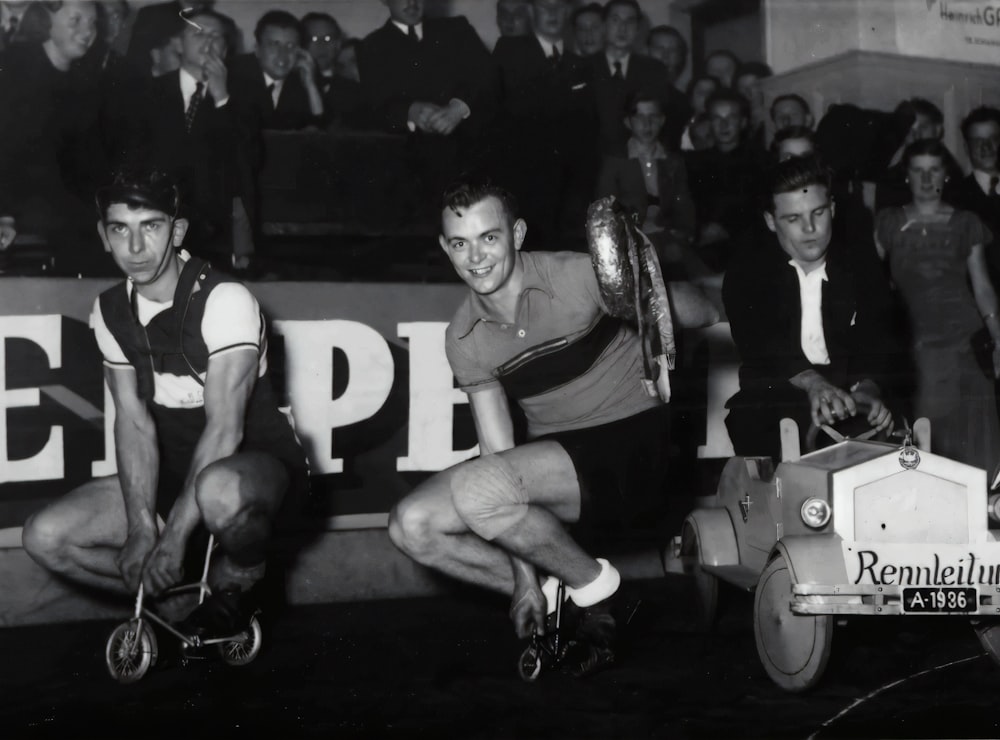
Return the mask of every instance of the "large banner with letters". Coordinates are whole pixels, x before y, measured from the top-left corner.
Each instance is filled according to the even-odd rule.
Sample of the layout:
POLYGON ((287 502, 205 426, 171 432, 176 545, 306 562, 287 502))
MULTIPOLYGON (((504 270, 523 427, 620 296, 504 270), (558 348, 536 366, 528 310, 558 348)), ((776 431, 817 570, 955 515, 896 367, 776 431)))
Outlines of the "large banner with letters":
MULTIPOLYGON (((474 431, 465 394, 455 388, 444 350, 444 329, 465 291, 462 285, 275 283, 250 284, 266 313, 271 329, 271 362, 279 394, 290 403, 297 431, 307 450, 314 491, 306 513, 336 528, 382 526, 393 503, 426 476, 476 454, 474 431)), ((87 321, 95 297, 114 281, 5 278, 0 285, 0 528, 20 526, 29 513, 89 478, 114 473, 113 407, 103 381, 101 358, 87 321)))

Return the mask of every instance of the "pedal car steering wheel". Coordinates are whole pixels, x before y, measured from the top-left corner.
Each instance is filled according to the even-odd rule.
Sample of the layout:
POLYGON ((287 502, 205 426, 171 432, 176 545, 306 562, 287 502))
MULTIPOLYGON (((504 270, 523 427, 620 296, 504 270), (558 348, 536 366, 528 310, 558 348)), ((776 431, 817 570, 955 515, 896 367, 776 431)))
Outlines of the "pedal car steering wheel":
POLYGON ((868 440, 879 434, 878 428, 868 425, 867 416, 871 409, 871 405, 866 402, 856 402, 857 411, 855 415, 841 419, 832 424, 825 424, 817 425, 811 422, 805 436, 804 447, 806 452, 816 451, 819 432, 821 431, 835 443, 849 439, 854 440, 868 440))

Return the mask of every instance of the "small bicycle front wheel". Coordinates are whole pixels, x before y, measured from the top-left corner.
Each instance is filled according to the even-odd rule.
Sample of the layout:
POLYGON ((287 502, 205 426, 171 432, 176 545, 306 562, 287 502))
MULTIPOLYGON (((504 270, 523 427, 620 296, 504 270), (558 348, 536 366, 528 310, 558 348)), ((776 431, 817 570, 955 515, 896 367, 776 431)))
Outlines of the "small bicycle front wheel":
POLYGON ((248 664, 254 660, 260 651, 262 643, 262 631, 257 617, 253 616, 250 620, 245 636, 219 644, 219 650, 223 661, 229 665, 240 666, 248 664))
POLYGON ((106 666, 111 676, 120 683, 126 684, 133 683, 141 679, 155 662, 157 655, 157 641, 150 625, 134 619, 118 625, 112 632, 107 641, 105 652, 106 666))

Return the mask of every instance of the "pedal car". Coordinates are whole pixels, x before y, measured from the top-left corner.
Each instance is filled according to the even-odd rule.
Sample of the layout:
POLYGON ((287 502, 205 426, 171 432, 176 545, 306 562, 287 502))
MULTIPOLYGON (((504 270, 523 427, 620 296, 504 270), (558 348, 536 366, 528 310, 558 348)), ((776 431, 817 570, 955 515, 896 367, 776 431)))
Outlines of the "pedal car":
POLYGON ((776 467, 770 458, 734 457, 725 464, 715 496, 687 516, 680 536, 674 539, 674 562, 666 568, 692 574, 701 618, 709 626, 716 616, 721 581, 755 593, 753 613, 755 640, 760 660, 770 678, 783 689, 797 693, 817 685, 829 661, 835 620, 854 615, 964 615, 972 619, 981 643, 996 663, 1000 658, 1000 541, 988 525, 994 498, 988 495, 986 471, 931 453, 929 424, 922 418, 901 443, 844 438, 827 447, 799 456, 797 427, 789 420, 782 421, 783 459, 776 467))

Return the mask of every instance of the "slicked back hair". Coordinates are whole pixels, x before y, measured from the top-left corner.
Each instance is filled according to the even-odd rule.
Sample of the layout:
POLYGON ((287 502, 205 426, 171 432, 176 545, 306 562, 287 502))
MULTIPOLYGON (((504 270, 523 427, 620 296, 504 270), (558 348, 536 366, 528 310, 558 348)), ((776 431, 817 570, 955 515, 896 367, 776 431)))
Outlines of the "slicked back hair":
POLYGON ((810 186, 824 186, 830 195, 832 184, 832 173, 817 156, 813 156, 793 157, 782 162, 773 164, 767 169, 765 195, 762 201, 763 209, 773 214, 775 209, 774 196, 805 189, 810 186))
POLYGON ((518 218, 518 206, 515 196, 503 187, 499 186, 488 180, 482 181, 465 181, 454 184, 445 191, 442 201, 442 210, 448 209, 457 214, 462 210, 467 209, 481 202, 490 197, 496 198, 501 204, 503 209, 511 224, 518 218))

